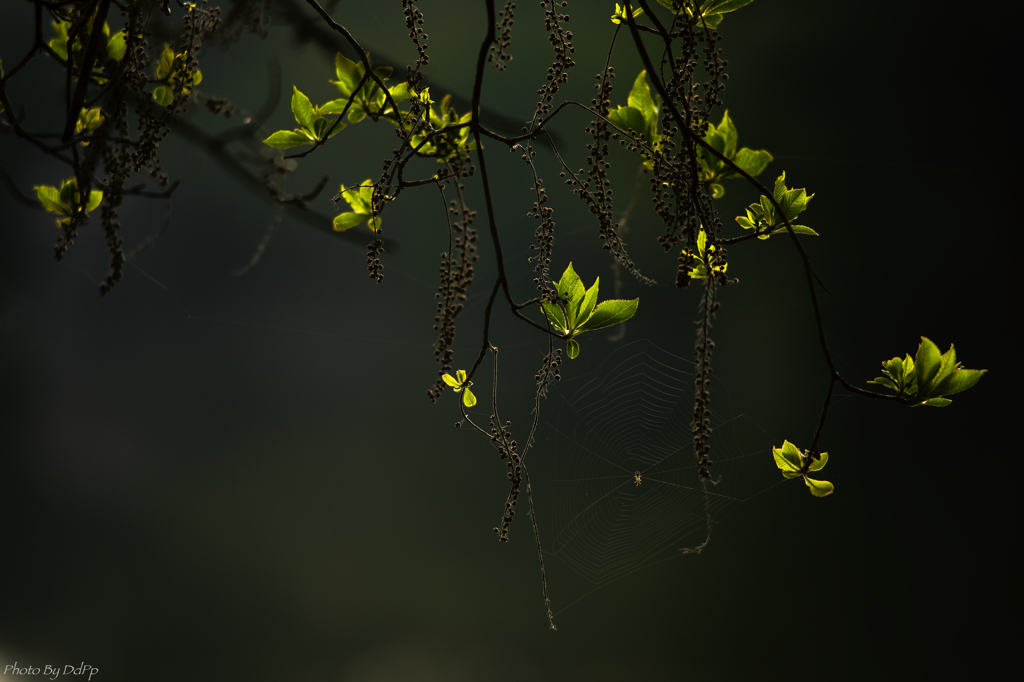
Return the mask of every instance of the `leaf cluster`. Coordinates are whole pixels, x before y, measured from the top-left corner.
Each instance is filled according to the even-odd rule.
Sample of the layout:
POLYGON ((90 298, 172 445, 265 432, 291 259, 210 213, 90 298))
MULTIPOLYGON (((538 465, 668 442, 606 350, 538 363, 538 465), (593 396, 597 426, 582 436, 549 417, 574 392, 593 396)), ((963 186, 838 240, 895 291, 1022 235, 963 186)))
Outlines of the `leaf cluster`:
POLYGON ((338 215, 333 219, 333 230, 338 231, 345 231, 366 221, 370 229, 375 232, 380 231, 381 219, 375 212, 372 201, 374 188, 371 179, 366 179, 358 186, 347 188, 342 183, 339 195, 344 198, 352 210, 338 215))
POLYGON ((697 254, 683 248, 682 257, 693 262, 688 274, 691 279, 698 279, 707 278, 711 272, 725 273, 729 265, 716 252, 716 245, 707 245, 707 237, 702 225, 697 240, 697 254))
POLYGON ((896 357, 882 363, 884 375, 866 383, 881 385, 896 391, 898 399, 912 407, 924 405, 939 407, 948 406, 952 401, 944 396, 961 392, 973 387, 988 370, 975 370, 961 369, 961 363, 957 362, 955 349, 952 344, 947 352, 941 355, 937 346, 928 338, 922 337, 914 360, 908 355, 902 360, 896 357))
MULTIPOLYGON (((744 147, 737 151, 738 133, 726 109, 718 126, 709 125, 704 137, 705 142, 752 177, 758 176, 774 158, 765 150, 754 150, 744 147)), ((714 199, 724 196, 725 190, 719 183, 722 179, 741 177, 734 168, 721 159, 701 149, 697 157, 700 165, 699 176, 700 181, 711 187, 714 199)))
POLYGON ((33 186, 37 198, 45 210, 62 215, 67 217, 57 220, 57 226, 64 227, 71 224, 73 217, 81 211, 85 214, 93 210, 102 202, 103 192, 99 190, 91 190, 83 209, 81 205, 81 195, 78 189, 77 178, 73 177, 64 181, 59 189, 53 186, 43 185, 33 186))
POLYGON ((476 398, 469 388, 474 384, 468 379, 466 371, 461 369, 456 371, 456 377, 453 378, 449 373, 442 374, 442 378, 447 385, 451 386, 456 393, 463 392, 463 404, 467 407, 473 407, 476 403, 476 398))
POLYGON ((312 104, 306 95, 293 86, 293 94, 291 100, 291 110, 296 121, 300 127, 291 131, 279 130, 264 140, 265 144, 277 149, 283 149, 315 143, 333 137, 347 126, 338 119, 333 123, 326 118, 325 114, 338 113, 344 108, 345 100, 334 100, 318 107, 312 104))
POLYGON ((183 53, 175 54, 169 45, 165 44, 156 67, 156 81, 160 83, 154 90, 152 94, 155 101, 164 106, 170 106, 173 102, 176 91, 184 95, 188 93, 190 88, 202 82, 202 73, 197 69, 191 72, 187 66, 188 56, 183 53))
MULTIPOLYGON (((329 81, 345 96, 315 107, 304 94, 295 87, 292 99, 292 112, 300 127, 290 131, 277 131, 264 140, 265 144, 280 149, 316 143, 332 137, 347 126, 339 121, 332 124, 324 116, 330 114, 346 114, 350 123, 357 123, 368 117, 373 120, 387 120, 409 133, 409 145, 418 156, 433 158, 442 164, 477 148, 475 141, 470 140, 472 114, 467 113, 460 117, 450 105, 450 95, 444 97, 437 111, 427 87, 417 93, 407 81, 388 88, 387 93, 372 79, 367 76, 364 65, 346 58, 338 52, 335 57, 335 73, 338 79, 329 81), (395 110, 391 102, 396 106, 410 99, 414 100, 414 110, 395 110), (422 117, 413 113, 417 109, 423 113, 422 117)), ((373 72, 382 83, 394 72, 391 66, 373 68, 373 72)))
MULTIPOLYGON (((71 21, 58 20, 53 22, 54 36, 47 45, 66 63, 71 56, 70 63, 76 72, 80 72, 86 49, 86 39, 91 35, 94 16, 75 35, 74 39, 70 39, 70 32, 77 21, 78 9, 71 11, 71 21)), ((126 48, 126 37, 123 30, 111 35, 109 25, 104 21, 102 32, 99 58, 94 66, 90 75, 92 81, 101 85, 107 82, 104 63, 109 60, 118 62, 123 58, 126 48)))
POLYGON ((433 106, 434 102, 430 99, 428 87, 416 94, 417 101, 426 107, 427 114, 425 118, 426 124, 418 126, 410 119, 403 120, 403 127, 410 130, 415 129, 409 143, 418 155, 436 159, 440 163, 448 162, 477 148, 476 141, 470 139, 471 131, 469 123, 472 119, 472 113, 468 112, 460 117, 450 105, 451 95, 445 95, 436 112, 433 106))
POLYGON ((570 359, 576 358, 579 353, 579 346, 574 337, 585 332, 605 328, 631 319, 637 310, 639 299, 627 300, 607 300, 597 303, 599 276, 590 288, 586 289, 570 263, 559 281, 554 283, 559 299, 554 302, 544 300, 540 303, 547 319, 567 342, 567 352, 570 359))
MULTIPOLYGON (((367 78, 364 65, 360 62, 354 62, 337 53, 335 57, 335 70, 338 81, 330 81, 345 97, 330 103, 336 111, 330 113, 341 113, 350 97, 353 101, 348 114, 348 118, 351 123, 357 123, 369 115, 374 121, 381 117, 393 118, 399 115, 391 107, 383 90, 371 79, 367 78)), ((410 91, 409 84, 404 82, 387 89, 393 100, 398 104, 409 98, 410 91)), ((388 80, 393 72, 393 68, 389 66, 373 68, 374 74, 382 81, 388 80)))
POLYGON ((785 221, 790 220, 794 233, 817 236, 817 232, 806 226, 792 224, 796 217, 805 210, 809 201, 814 195, 807 195, 805 189, 788 189, 785 184, 785 171, 776 179, 773 194, 783 213, 779 214, 772 203, 766 196, 762 195, 759 202, 750 205, 746 212, 746 216, 738 216, 735 221, 744 229, 753 229, 760 240, 768 239, 771 234, 788 232, 785 221))
MULTIPOLYGON (((663 136, 658 134, 658 123, 661 100, 660 96, 655 100, 652 96, 646 78, 646 70, 642 70, 636 78, 629 94, 626 107, 621 105, 608 113, 608 120, 621 129, 630 131, 635 135, 643 138, 652 150, 660 149, 663 136)), ((650 170, 653 169, 653 160, 650 153, 642 149, 641 153, 645 158, 644 166, 650 170)))
POLYGON ((724 14, 734 11, 751 3, 754 0, 705 0, 701 3, 699 12, 694 11, 695 2, 687 3, 681 3, 670 0, 658 0, 659 4, 678 14, 684 11, 693 25, 699 27, 705 26, 710 29, 716 29, 721 22, 724 14))
POLYGON ((833 484, 827 481, 810 478, 807 474, 822 469, 828 461, 828 452, 814 453, 806 451, 802 453, 789 440, 785 440, 781 448, 773 448, 773 454, 777 467, 782 470, 784 477, 788 479, 802 477, 814 497, 823 497, 830 494, 835 490, 833 484))
MULTIPOLYGON (((101 109, 99 107, 88 109, 83 108, 80 112, 78 121, 76 122, 75 131, 76 135, 86 135, 90 134, 98 128, 104 121, 105 117, 101 109)), ((84 146, 90 144, 88 140, 83 139, 80 143, 84 146)))

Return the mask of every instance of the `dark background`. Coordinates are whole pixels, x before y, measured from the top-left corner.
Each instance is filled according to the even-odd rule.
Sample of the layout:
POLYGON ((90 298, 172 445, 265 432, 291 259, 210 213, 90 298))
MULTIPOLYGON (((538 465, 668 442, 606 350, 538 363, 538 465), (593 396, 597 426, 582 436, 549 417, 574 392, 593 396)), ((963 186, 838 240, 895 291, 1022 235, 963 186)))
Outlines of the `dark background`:
MULTIPOLYGON (((1009 43, 930 3, 887 5, 873 13, 861 6, 761 0, 726 18, 721 27, 730 77, 724 98, 744 146, 769 149, 776 159, 761 178, 767 185, 785 169, 788 184, 817 194, 801 220, 821 233, 802 242, 835 298, 820 296, 830 341, 844 376, 856 383, 875 377, 880 360, 914 351, 922 334, 988 375, 947 409, 911 409, 854 398, 837 401, 822 437, 836 494, 818 501, 798 481, 776 486, 730 509, 705 552, 639 571, 564 608, 574 578, 552 558, 549 582, 558 631, 548 631, 542 607, 534 542, 523 517, 504 546, 493 535, 507 490, 501 464, 483 437, 451 426, 459 416, 452 393, 430 405, 437 257, 448 244, 436 189, 409 191, 385 213, 384 284, 366 278, 364 248, 286 216, 259 265, 240 278, 230 273, 247 262, 271 219, 271 209, 224 175, 204 151, 174 133, 163 143, 164 170, 181 181, 167 233, 126 267, 124 280, 103 300, 96 294, 108 262, 97 220, 86 226, 62 263, 53 262, 54 216, 22 206, 5 189, 0 214, 0 491, 0 665, 92 664, 99 679, 556 680, 926 677, 959 671, 984 679, 1020 630, 1005 623, 1018 604, 1013 459, 1003 321, 1017 316, 1001 258, 1012 222, 1003 206, 1015 146, 1006 107, 1010 81, 991 76, 1009 43)), ((810 440, 827 382, 799 259, 785 238, 731 248, 730 270, 742 283, 723 291, 714 365, 730 406, 767 433, 751 471, 775 483, 769 446, 810 440)), ((277 55, 284 91, 270 129, 294 127, 286 100, 293 83, 318 103, 334 97, 332 55, 275 24, 267 41, 249 35, 226 51, 212 46, 202 57, 203 91, 256 111, 267 97, 267 62, 277 55)), ((689 358, 699 289, 671 288, 675 262, 653 242, 661 228, 643 200, 630 218, 629 247, 642 270, 662 283, 653 290, 625 278, 620 296, 642 300, 623 342, 646 338, 689 358)), ((433 99, 449 91, 468 100, 484 14, 480 3, 425 3, 433 99)), ((363 122, 299 164, 288 189, 304 193, 327 173, 331 183, 314 206, 328 216, 335 188, 374 177, 394 142, 390 127, 363 122)), ((518 9, 508 72, 488 71, 483 98, 490 111, 525 120, 550 57, 539 8, 527 2, 518 9)), ((506 257, 517 299, 530 297, 531 179, 519 156, 486 143, 506 257)), ((602 298, 613 294, 613 276, 587 209, 560 186, 550 153, 539 146, 537 156, 559 223, 553 272, 572 262, 587 282, 602 276, 602 298)), ((500 405, 524 438, 542 342, 499 307, 490 337, 502 350, 500 405)), ((332 13, 382 62, 401 67, 415 59, 398 6, 339 3, 332 13)), ((559 97, 588 102, 612 33, 611 4, 569 6, 578 67, 559 97)), ((481 230, 479 272, 458 330, 456 367, 469 366, 479 345, 483 309, 495 272, 481 194, 473 178, 468 194, 481 230)), ((58 127, 62 84, 60 68, 39 57, 9 87, 34 131, 58 127)), ((69 176, 68 170, 12 136, 2 136, 0 159, 23 193, 69 176)), ((9 67, 29 46, 30 4, 7 3, 0 54, 9 67)), ((122 214, 129 249, 163 221, 161 201, 128 200, 122 214)), ((569 109, 552 125, 572 166, 582 166, 586 114, 569 109)), ((595 333, 562 372, 567 381, 593 370, 616 346, 595 333)), ((641 64, 624 34, 615 53, 616 103, 623 102, 641 64)), ((618 211, 628 203, 636 166, 624 153, 612 155, 618 211)), ((756 197, 733 180, 720 207, 728 235, 740 232, 730 218, 756 197)), ((209 131, 234 126, 194 106, 188 121, 209 131)), ((542 428, 532 459, 540 473, 554 437, 542 428)), ((548 490, 535 479, 542 536, 548 490)), ((490 361, 477 376, 478 396, 490 392, 490 361)))

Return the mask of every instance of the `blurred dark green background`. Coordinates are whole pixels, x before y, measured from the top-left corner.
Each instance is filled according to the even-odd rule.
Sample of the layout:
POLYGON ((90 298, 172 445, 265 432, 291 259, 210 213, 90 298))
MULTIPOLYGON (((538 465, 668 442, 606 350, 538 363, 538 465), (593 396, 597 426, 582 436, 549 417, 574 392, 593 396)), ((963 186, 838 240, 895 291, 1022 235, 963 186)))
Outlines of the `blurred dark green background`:
MULTIPOLYGON (((769 149, 776 159, 761 178, 767 185, 785 169, 789 185, 817 194, 801 220, 822 234, 802 241, 835 299, 821 296, 829 339, 843 375, 855 383, 875 377, 880 360, 914 351, 922 334, 990 375, 946 409, 905 409, 855 398, 838 401, 822 437, 836 494, 817 501, 797 481, 774 487, 730 510, 705 552, 639 571, 561 611, 574 577, 552 557, 548 576, 558 632, 546 629, 533 539, 521 514, 506 546, 493 536, 507 490, 502 466, 485 438, 451 426, 459 416, 453 396, 430 405, 438 255, 448 247, 440 198, 433 187, 408 191, 384 214, 384 235, 400 246, 385 252, 383 285, 366 278, 364 249, 286 216, 257 267, 237 278, 270 223, 271 209, 224 175, 205 152, 174 133, 163 144, 164 169, 181 183, 166 234, 126 268, 124 280, 103 300, 96 291, 108 264, 98 220, 87 225, 63 262, 53 262, 54 216, 19 205, 5 188, 0 211, 0 490, 0 666, 88 663, 101 669, 96 679, 407 680, 856 679, 968 674, 981 679, 1020 626, 999 626, 1017 602, 1016 524, 1009 472, 995 468, 1012 425, 998 408, 1009 370, 997 358, 1000 322, 1020 309, 996 278, 1006 219, 993 197, 1002 162, 977 141, 978 129, 1002 131, 1008 97, 981 73, 1007 46, 991 35, 987 54, 977 58, 961 18, 931 3, 888 5, 871 12, 862 5, 757 0, 721 24, 730 77, 724 98, 744 146, 769 149)), ((722 291, 714 366, 734 408, 767 432, 753 475, 775 478, 769 446, 810 440, 827 384, 799 259, 785 239, 731 248, 730 270, 742 283, 722 291)), ((318 103, 334 97, 332 54, 306 42, 289 27, 272 25, 267 41, 248 35, 227 50, 212 46, 202 57, 203 90, 255 112, 267 98, 268 61, 279 59, 284 93, 269 127, 293 128, 286 97, 293 83, 318 103)), ((642 300, 623 342, 646 338, 689 358, 699 289, 673 289, 674 260, 653 241, 661 229, 649 204, 641 200, 630 219, 629 249, 643 271, 662 283, 652 290, 625 278, 620 296, 642 300)), ((477 46, 486 21, 482 3, 423 3, 431 60, 426 72, 435 100, 449 91, 468 101, 477 46)), ((303 161, 287 188, 305 193, 326 173, 331 181, 314 206, 328 216, 336 187, 374 177, 395 143, 391 127, 364 122, 303 161)), ((518 8, 508 72, 488 71, 483 96, 489 111, 526 120, 551 55, 536 2, 518 8)), ((518 156, 486 144, 503 243, 518 300, 531 296, 531 175, 518 156)), ((539 146, 536 155, 559 223, 553 272, 572 262, 588 284, 600 274, 604 296, 613 294, 613 275, 590 213, 559 182, 551 153, 539 146)), ((499 308, 490 337, 502 350, 500 405, 523 441, 543 342, 499 308)), ((332 12, 380 62, 402 67, 415 59, 398 4, 341 3, 332 12)), ((571 3, 577 67, 559 97, 589 102, 610 41, 612 3, 571 3)), ((495 273, 481 192, 469 181, 482 255, 456 342, 456 367, 471 365, 480 342, 482 313, 495 273)), ((39 57, 9 87, 33 130, 56 129, 62 105, 62 71, 39 57)), ((69 176, 69 170, 8 135, 0 137, 1 163, 23 193, 69 176)), ((0 57, 9 68, 31 44, 31 4, 5 2, 0 57)), ((162 202, 135 199, 123 205, 123 235, 129 248, 159 228, 162 202)), ((583 167, 587 114, 569 109, 553 125, 570 166, 583 167)), ((593 333, 579 359, 562 366, 565 380, 592 370, 616 345, 593 333)), ((641 63, 620 35, 614 102, 623 102, 641 63)), ((637 165, 623 151, 612 156, 618 210, 628 203, 637 165)), ((756 197, 733 180, 720 207, 728 235, 738 231, 731 218, 756 197)), ((209 131, 237 125, 194 106, 188 121, 209 131)), ((543 427, 532 457, 539 472, 555 441, 543 427)), ((534 480, 543 537, 550 488, 534 480)), ((477 376, 478 396, 490 393, 490 361, 477 376)))

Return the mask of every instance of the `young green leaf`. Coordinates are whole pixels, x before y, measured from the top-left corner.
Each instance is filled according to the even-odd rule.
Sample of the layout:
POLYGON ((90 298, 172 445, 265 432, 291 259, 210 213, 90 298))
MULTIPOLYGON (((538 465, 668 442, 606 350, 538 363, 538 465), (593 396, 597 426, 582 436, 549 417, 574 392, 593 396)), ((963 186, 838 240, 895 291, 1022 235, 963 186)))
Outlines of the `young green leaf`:
POLYGON ((334 217, 333 222, 333 229, 336 231, 344 231, 356 226, 370 218, 367 214, 351 212, 345 212, 334 217))
MULTIPOLYGON (((773 158, 766 150, 755 151, 745 147, 737 151, 738 141, 738 132, 726 109, 718 126, 709 125, 704 140, 723 156, 752 176, 759 175, 773 158)), ((732 167, 710 152, 703 151, 697 156, 701 166, 700 181, 708 184, 719 183, 722 179, 741 177, 732 167)), ((720 192, 724 195, 724 187, 720 192)))
POLYGON ((303 129, 309 132, 311 136, 315 138, 315 131, 314 124, 318 117, 318 113, 311 103, 307 96, 293 86, 293 94, 291 100, 291 110, 295 119, 303 129))
POLYGON ((738 151, 733 159, 734 163, 754 178, 761 173, 773 158, 766 150, 755 151, 748 148, 743 148, 738 151))
POLYGON ((547 318, 559 333, 565 333, 568 329, 562 309, 558 306, 548 301, 542 301, 542 310, 547 318))
POLYGON ((834 492, 834 485, 828 481, 813 479, 807 476, 804 476, 804 480, 810 491, 815 497, 824 497, 834 492))
POLYGON ((625 107, 620 106, 616 109, 609 112, 608 119, 617 127, 626 131, 631 131, 637 135, 646 134, 646 122, 641 111, 637 108, 631 106, 625 107))
POLYGON ((346 96, 351 95, 359 85, 365 71, 362 63, 357 63, 347 59, 338 52, 335 57, 335 65, 338 81, 331 81, 346 96))
POLYGON ((645 129, 637 132, 646 132, 649 141, 653 136, 656 128, 658 109, 651 96, 651 92, 646 80, 646 70, 642 70, 635 80, 628 97, 628 105, 640 111, 645 123, 645 129))
POLYGON ((773 455, 777 465, 783 472, 801 475, 803 463, 801 454, 797 448, 787 440, 784 440, 782 448, 773 448, 773 455))
POLYGON ((586 291, 579 277, 573 269, 571 262, 564 272, 560 280, 555 285, 563 306, 567 314, 566 318, 567 326, 570 331, 575 329, 580 306, 586 291))
POLYGON ((262 142, 276 149, 285 149, 302 145, 310 144, 315 141, 305 132, 280 130, 274 133, 262 142))
POLYGON ((639 298, 631 300, 606 300, 599 303, 588 318, 578 328, 578 332, 592 331, 608 327, 626 321, 634 316, 638 307, 639 298))
POLYGON ((173 92, 171 88, 166 86, 157 86, 153 92, 153 99, 159 104, 163 106, 169 106, 173 100, 173 92))
POLYGON ((108 58, 114 61, 121 61, 126 51, 126 37, 123 30, 110 37, 107 46, 107 54, 108 58))
MULTIPOLYGON (((615 12, 611 17, 612 23, 617 24, 628 22, 628 19, 625 12, 625 7, 621 7, 617 2, 615 5, 615 12)), ((643 14, 644 10, 641 8, 635 8, 632 13, 632 17, 637 17, 643 14)))
POLYGON ((40 186, 33 187, 36 194, 37 199, 46 211, 56 213, 62 214, 66 213, 66 209, 60 196, 60 192, 56 187, 50 186, 40 186))

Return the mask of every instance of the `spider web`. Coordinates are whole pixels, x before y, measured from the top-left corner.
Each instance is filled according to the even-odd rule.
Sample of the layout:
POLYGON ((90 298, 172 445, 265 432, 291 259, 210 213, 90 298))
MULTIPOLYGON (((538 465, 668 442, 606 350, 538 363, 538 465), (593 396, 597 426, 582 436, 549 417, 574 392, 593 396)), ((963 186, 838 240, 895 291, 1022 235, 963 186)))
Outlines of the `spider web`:
POLYGON ((712 402, 712 482, 699 477, 691 433, 694 387, 693 364, 644 339, 619 346, 591 371, 574 380, 562 379, 549 404, 548 430, 536 460, 547 460, 549 498, 554 498, 544 515, 545 554, 568 566, 578 577, 585 594, 651 565, 703 550, 711 538, 713 525, 732 507, 776 483, 769 457, 770 437, 747 417, 730 409, 728 394, 714 382, 712 402))

